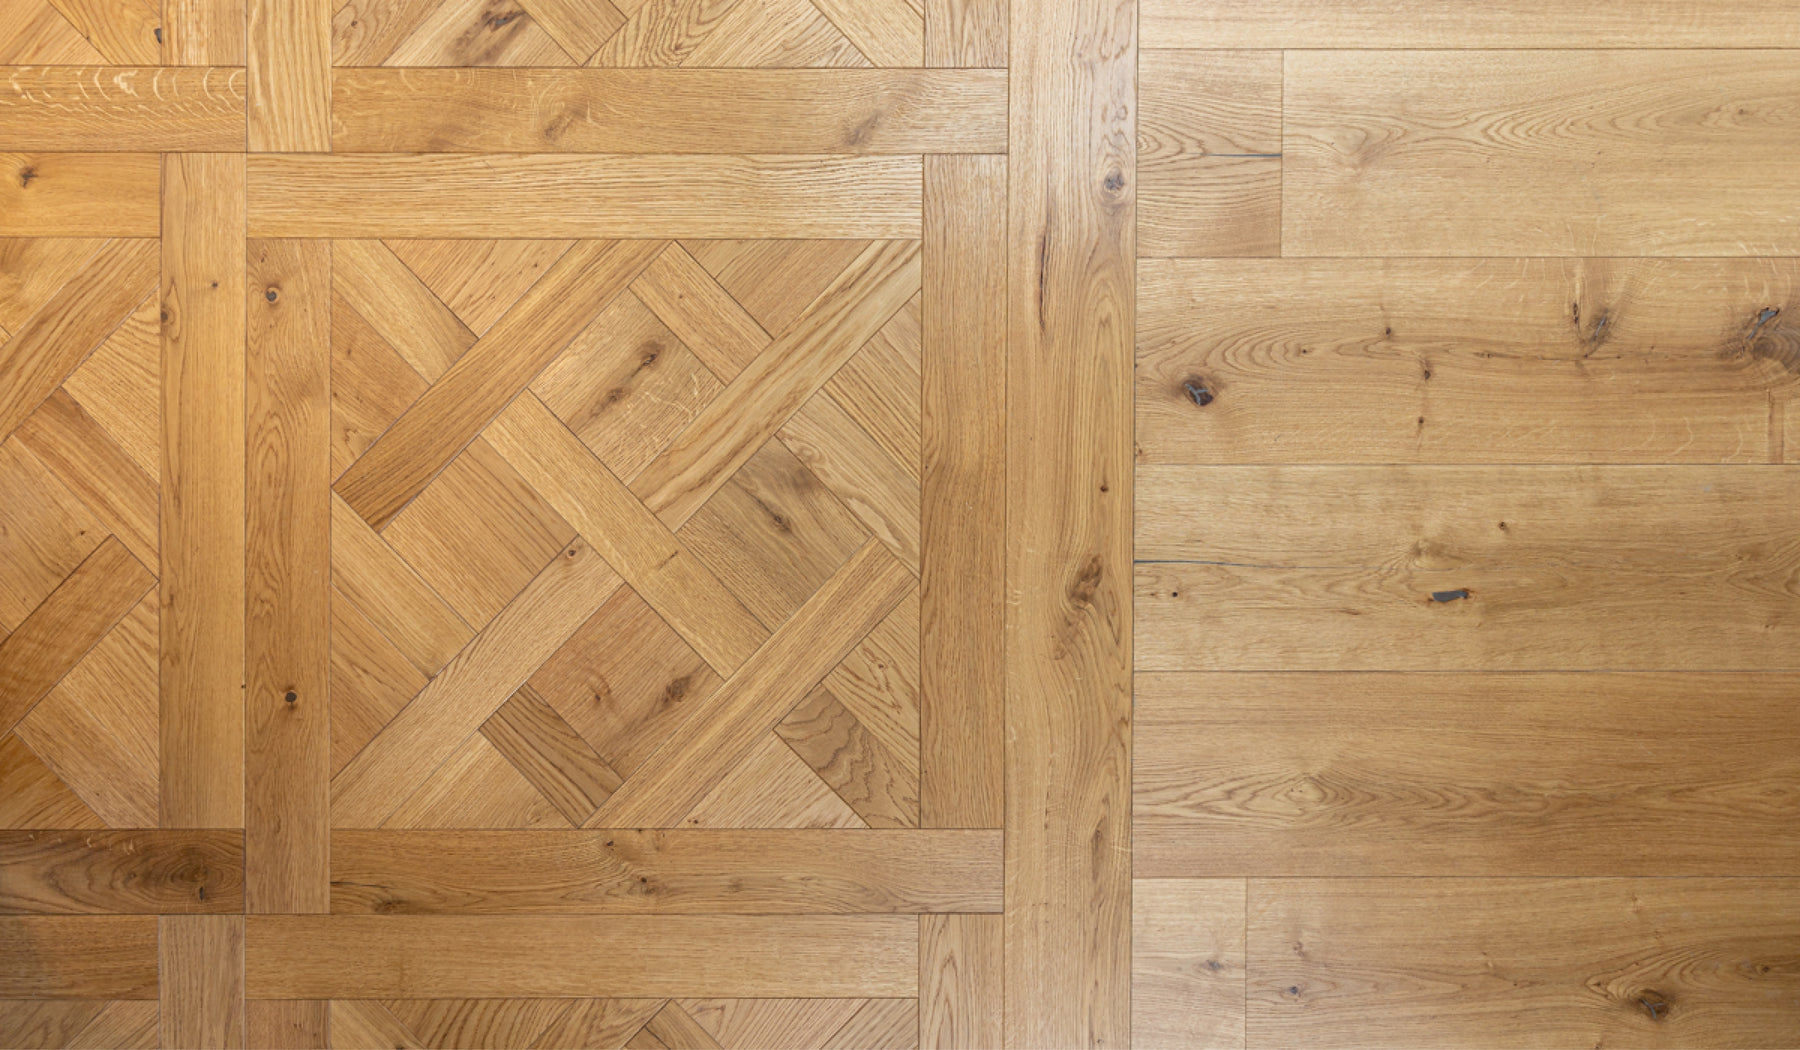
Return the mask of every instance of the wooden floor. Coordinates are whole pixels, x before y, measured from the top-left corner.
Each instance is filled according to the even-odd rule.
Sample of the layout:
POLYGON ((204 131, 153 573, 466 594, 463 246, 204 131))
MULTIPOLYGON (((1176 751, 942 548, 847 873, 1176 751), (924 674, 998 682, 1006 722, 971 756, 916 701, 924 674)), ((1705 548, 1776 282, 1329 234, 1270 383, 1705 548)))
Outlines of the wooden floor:
POLYGON ((1800 1047, 1800 282, 1800 10, 1785 0, 1492 0, 0 0, 0 1047, 1800 1047))

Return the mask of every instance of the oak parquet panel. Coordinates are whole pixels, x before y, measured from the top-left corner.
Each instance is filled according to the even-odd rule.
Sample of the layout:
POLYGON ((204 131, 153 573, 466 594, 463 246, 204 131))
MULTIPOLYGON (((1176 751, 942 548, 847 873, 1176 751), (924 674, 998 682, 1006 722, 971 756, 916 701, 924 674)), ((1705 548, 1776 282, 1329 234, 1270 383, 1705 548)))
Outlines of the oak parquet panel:
POLYGON ((42 238, 7 238, 0 241, 0 329, 15 330, 79 271, 106 242, 102 239, 46 237, 42 238))
MULTIPOLYGON (((156 999, 158 989, 158 918, 148 915, 58 916, 0 916, 0 998, 61 999, 156 999)), ((177 916, 180 920, 211 917, 177 916)))
POLYGON ((330 1028, 330 1003, 323 1000, 246 1000, 246 1045, 273 1050, 322 1050, 331 1045, 328 1035, 330 1028))
POLYGON ((26 419, 16 433, 20 444, 57 477, 142 564, 158 564, 158 486, 64 388, 57 389, 26 419))
POLYGON ((483 735, 478 733, 466 737, 380 825, 393 829, 568 828, 570 823, 530 779, 483 735))
POLYGON ((332 117, 331 63, 333 0, 247 0, 246 27, 248 58, 246 76, 249 87, 247 140, 243 144, 247 151, 328 152, 332 117))
POLYGON ((756 737, 745 756, 710 788, 681 821, 680 826, 701 829, 772 829, 789 828, 819 830, 866 830, 870 825, 780 737, 770 730, 756 737))
POLYGON ((0 237, 92 238, 97 237, 153 238, 160 233, 159 188, 160 157, 153 153, 0 152, 0 169, 10 176, 0 180, 0 237))
POLYGON ((196 67, 164 69, 151 65, 95 67, 0 67, 0 136, 12 150, 194 152, 241 149, 245 132, 245 83, 242 69, 196 67))
POLYGON ((205 1049, 243 1047, 244 1043, 244 998, 245 918, 240 915, 164 915, 158 920, 160 997, 159 1018, 162 1045, 205 1049))
POLYGON ((117 65, 156 65, 161 59, 161 43, 159 33, 161 17, 160 5, 153 5, 142 0, 51 0, 57 11, 111 63, 117 65))
POLYGON ((948 1050, 1004 1045, 1004 919, 1003 915, 948 914, 920 916, 920 961, 918 1011, 918 1042, 921 1047, 948 1050))
POLYGON ((152 1050, 159 1045, 159 1008, 156 1002, 131 1000, 116 1000, 106 1005, 98 1017, 80 1032, 68 1050, 152 1050))
POLYGON ((526 684, 483 725, 481 732, 573 826, 582 824, 623 780, 547 703, 526 684))
POLYGON ((104 828, 106 823, 59 779, 14 732, 0 738, 0 805, 0 824, 8 828, 41 828, 45 829, 104 828))
MULTIPOLYGON (((1132 1004, 1133 1045, 1148 1048, 1245 1047, 1245 984, 1247 976, 1245 947, 1246 883, 1241 879, 1135 878, 1133 882, 1132 1004)), ((1134 828, 1134 874, 1139 841, 1134 828)))
POLYGON ((573 61, 521 5, 503 0, 444 0, 429 11, 384 60, 384 65, 407 66, 513 65, 522 66, 570 66, 573 61))
MULTIPOLYGON (((410 239, 387 242, 387 247, 477 336, 488 331, 574 242, 569 240, 441 241, 410 239)), ((420 373, 434 379, 443 371, 422 368, 420 373)))
POLYGON ((333 243, 333 282, 335 291, 420 375, 431 382, 441 377, 479 338, 384 243, 370 240, 338 240, 333 243))
POLYGON ((0 442, 0 511, 0 621, 0 630, 15 631, 104 540, 104 527, 81 502, 21 441, 0 442))
POLYGON ((756 319, 698 263, 683 245, 673 245, 655 260, 631 287, 634 294, 715 376, 726 382, 735 377, 771 340, 756 319))
POLYGON ((0 914, 152 914, 232 912, 243 908, 244 847, 241 834, 231 831, 0 831, 0 914))
POLYGON ((469 640, 475 632, 401 557, 350 508, 334 496, 331 522, 333 579, 339 594, 368 620, 424 677, 435 675, 469 640))
POLYGON ((0 37, 0 61, 9 64, 105 64, 106 58, 47 0, 21 0, 11 7, 16 19, 0 37))
POLYGON ((131 458, 152 481, 160 481, 162 428, 160 378, 161 354, 159 297, 152 291, 64 382, 63 388, 131 458))

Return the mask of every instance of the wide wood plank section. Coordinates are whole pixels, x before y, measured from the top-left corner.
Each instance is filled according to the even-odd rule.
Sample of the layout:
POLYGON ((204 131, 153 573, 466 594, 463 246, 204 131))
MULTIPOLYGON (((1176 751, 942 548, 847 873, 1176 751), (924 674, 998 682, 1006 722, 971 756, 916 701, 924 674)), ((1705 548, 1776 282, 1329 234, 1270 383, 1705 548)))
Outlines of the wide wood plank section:
POLYGON ((158 988, 158 919, 153 916, 0 916, 0 998, 63 999, 156 999, 158 988))
POLYGON ((1002 905, 1001 835, 996 831, 685 829, 659 830, 600 829, 576 831, 338 831, 333 834, 333 911, 342 914, 576 914, 994 912, 1002 905))
POLYGON ((1792 255, 1800 252, 1800 208, 1792 192, 1800 160, 1792 60, 1781 52, 1655 51, 1382 52, 1294 51, 1286 55, 1283 81, 1282 242, 1283 254, 1355 256, 1616 255, 1792 255))
POLYGON ((1192 51, 1144 50, 1139 60, 1138 171, 1138 257, 1278 255, 1281 247, 1282 53, 1277 51, 1192 51))
POLYGON ((1796 668, 1800 637, 1790 582, 1800 555, 1790 509, 1800 497, 1800 468, 1745 465, 1725 470, 1695 466, 1577 467, 1141 467, 1136 531, 1139 670, 1776 670, 1796 668))
POLYGON ((238 915, 173 915, 159 919, 160 1032, 162 1046, 228 1050, 244 1046, 244 971, 245 919, 238 915))
POLYGON ((117 237, 156 238, 160 231, 160 157, 154 153, 0 152, 0 158, 0 226, 0 237, 117 237))
POLYGON ((558 916, 554 917, 340 916, 252 916, 247 920, 246 991, 253 998, 560 996, 911 997, 917 992, 917 922, 912 916, 558 916))
MULTIPOLYGON (((1133 1046, 1142 1048, 1241 1047, 1245 1045, 1245 950, 1246 882, 1236 879, 1136 879, 1133 883, 1132 1004, 1133 1046)), ((1140 847, 1134 828, 1134 863, 1140 847)))
POLYGON ((838 238, 920 236, 921 164, 919 157, 599 156, 505 154, 485 157, 382 155, 343 156, 263 155, 250 158, 250 235, 269 237, 793 237, 838 238), (512 202, 504 209, 491 207, 496 199, 512 202))
POLYGON ((1004 917, 999 915, 949 914, 920 916, 920 951, 918 1046, 940 1050, 957 1050, 1004 1046, 1004 917))
POLYGON ((1800 931, 1800 884, 1792 879, 1366 879, 1250 880, 1246 1036, 1250 1045, 1366 1047, 1671 1045, 1675 1046, 1758 1046, 1784 1043, 1792 1034, 1797 976, 1789 962, 1800 931))
POLYGON ((1800 268, 1791 259, 1390 260, 1372 266, 1367 260, 1147 260, 1140 265, 1137 392, 1139 463, 1780 462, 1782 427, 1772 418, 1800 386, 1790 315, 1800 294, 1800 268))
POLYGON ((247 0, 246 25, 249 93, 247 142, 242 147, 250 151, 323 152, 331 149, 331 23, 336 4, 331 0, 247 0))
POLYGON ((117 831, 0 831, 0 912, 27 914, 152 914, 228 912, 243 908, 243 836, 230 830, 172 831, 148 829, 117 831))
POLYGON ((1800 678, 1791 674, 1158 674, 1138 675, 1133 870, 1147 876, 1506 875, 1779 875, 1800 866, 1800 835, 1780 797, 1794 774, 1800 722, 1791 702, 1800 678))
POLYGON ((861 154, 1004 153, 1006 78, 1003 70, 935 70, 505 69, 346 69, 333 82, 333 149, 341 153, 461 152, 527 152, 642 154, 861 154))
POLYGON ((87 67, 0 67, 0 138, 13 150, 102 151, 226 151, 242 146, 245 123, 244 70, 227 68, 87 67))

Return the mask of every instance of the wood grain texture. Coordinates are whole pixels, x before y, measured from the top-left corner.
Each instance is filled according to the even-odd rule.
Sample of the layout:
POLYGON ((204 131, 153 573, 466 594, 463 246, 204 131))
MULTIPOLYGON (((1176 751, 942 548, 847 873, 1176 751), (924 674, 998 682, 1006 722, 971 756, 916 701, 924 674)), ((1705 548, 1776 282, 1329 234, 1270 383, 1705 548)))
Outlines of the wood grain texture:
POLYGON ((1726 470, 1695 466, 1583 467, 1145 467, 1138 472, 1137 601, 1139 670, 1773 670, 1793 668, 1796 638, 1790 581, 1799 552, 1787 508, 1800 498, 1800 474, 1791 466, 1740 465, 1726 470))
POLYGON ((1772 418, 1800 384, 1800 337, 1786 318, 1800 290, 1800 272, 1790 260, 1393 260, 1147 261, 1140 265, 1137 392, 1139 463, 1333 463, 1780 462, 1780 428, 1772 418))
POLYGON ((153 66, 86 67, 0 67, 0 136, 12 150, 125 152, 138 151, 229 151, 243 144, 245 113, 245 83, 242 69, 198 67, 161 69, 153 66))
POLYGON ((999 832, 967 831, 716 829, 683 828, 663 830, 600 829, 573 831, 336 831, 333 836, 333 911, 340 914, 829 914, 998 911, 1001 904, 1002 860, 999 832))
POLYGON ((158 485, 63 388, 48 397, 16 431, 20 443, 79 498, 138 561, 145 565, 158 565, 158 485))
POLYGON ((1004 792, 1005 624, 1007 414, 1005 158, 955 157, 927 161, 922 370, 921 618, 920 781, 921 823, 928 827, 1002 827, 1004 792))
POLYGON ((323 1050, 330 1046, 330 1002, 323 1000, 249 1000, 245 1002, 246 1025, 246 1045, 271 1050, 323 1050))
POLYGON ((247 78, 249 85, 247 151, 324 152, 331 150, 332 82, 331 57, 331 22, 336 5, 330 0, 246 0, 247 78))
POLYGON ((1140 674, 1138 680, 1133 870, 1149 876, 1537 875, 1740 876, 1787 874, 1800 860, 1789 808, 1776 800, 1795 774, 1800 723, 1787 700, 1800 682, 1790 674, 1288 674, 1140 674))
POLYGON ((157 65, 161 60, 161 43, 157 31, 160 27, 160 5, 153 5, 143 0, 53 0, 53 7, 111 63, 122 65, 157 65))
POLYGON ((246 651, 245 655, 247 911, 256 912, 323 912, 329 905, 330 651, 331 640, 330 343, 331 248, 327 241, 249 241, 247 365, 246 651))
MULTIPOLYGON (((1184 878, 1154 879, 1136 878, 1133 883, 1132 1006, 1133 1046, 1146 1048, 1245 1047, 1245 948, 1246 884, 1244 880, 1184 878)), ((1134 865, 1140 848, 1134 828, 1134 865)))
POLYGON ((1005 147, 1006 77, 1002 70, 928 70, 508 69, 357 69, 338 72, 333 85, 333 148, 340 153, 525 152, 640 154, 891 154, 1003 152, 1005 147))
POLYGON ((1132 603, 1125 574, 1131 560, 1132 468, 1131 343, 1134 324, 1136 5, 1130 0, 1070 4, 1040 0, 1012 0, 1009 63, 1011 102, 1008 172, 1009 335, 1008 358, 1006 825, 1007 873, 1005 1031, 1007 1046, 1124 1046, 1130 1043, 1130 910, 1129 820, 1132 603))
POLYGON ((1473 1043, 1510 1047, 1625 1043, 1678 1046, 1760 1045, 1783 1042, 1792 1031, 1795 976, 1789 966, 1796 929, 1794 880, 1778 879, 1325 879, 1317 880, 1250 880, 1249 895, 1247 1036, 1251 1045, 1423 1047, 1473 1043))
POLYGON ((44 999, 156 999, 158 992, 158 920, 152 916, 0 916, 0 997, 44 999))
POLYGON ((332 156, 272 155, 251 158, 249 203, 252 237, 915 237, 919 236, 921 163, 918 157, 611 156, 509 155, 462 157, 386 155, 332 156), (501 197, 518 202, 516 207, 493 209, 490 202, 501 197))
POLYGON ((245 17, 247 0, 163 0, 163 63, 175 66, 199 65, 244 66, 246 61, 245 17))
POLYGON ((245 918, 240 915, 172 915, 159 918, 160 1033, 163 1047, 191 1047, 200 1050, 224 1050, 245 1047, 244 1006, 245 918))
POLYGON ((1282 247, 1285 255, 1406 256, 1793 255, 1799 247, 1790 176, 1800 158, 1790 61, 1778 52, 1663 51, 1394 52, 1296 51, 1286 54, 1283 84, 1282 247))
POLYGON ((1455 0, 1384 0, 1380 3, 1322 4, 1299 0, 1232 0, 1197 5, 1176 0, 1146 0, 1141 11, 1141 30, 1145 48, 1571 48, 1790 48, 1800 46, 1800 16, 1779 0, 1730 0, 1697 7, 1678 0, 1638 0, 1629 4, 1570 7, 1547 0, 1502 0, 1472 8, 1455 0))
POLYGON ((230 154, 169 154, 164 161, 162 329, 161 680, 161 824, 166 827, 242 827, 244 822, 245 430, 246 246, 244 239, 244 157, 230 154))
POLYGON ((924 6, 925 64, 930 67, 1006 67, 1008 53, 1008 0, 927 0, 924 6))
POLYGON ((737 997, 818 997, 913 996, 917 987, 916 920, 909 916, 655 916, 557 917, 341 916, 252 916, 247 919, 246 988, 256 998, 555 996, 622 996, 719 995, 737 997))
POLYGON ((242 909, 243 837, 231 831, 165 831, 151 829, 122 831, 0 831, 0 912, 20 914, 160 914, 226 912, 242 909))
POLYGON ((1004 1045, 1005 917, 998 915, 921 915, 919 928, 920 948, 918 1045, 926 1050, 971 1050, 1004 1045))
POLYGON ((1278 255, 1281 247, 1282 53, 1277 51, 1190 51, 1146 50, 1141 53, 1138 128, 1138 257, 1278 255))
POLYGON ((155 153, 70 153, 60 152, 14 153, 0 153, 0 170, 9 177, 0 178, 0 237, 113 237, 156 238, 160 233, 159 186, 160 159, 155 153))
POLYGON ((581 825, 616 788, 623 779, 545 700, 526 684, 482 726, 482 735, 573 825, 581 825))

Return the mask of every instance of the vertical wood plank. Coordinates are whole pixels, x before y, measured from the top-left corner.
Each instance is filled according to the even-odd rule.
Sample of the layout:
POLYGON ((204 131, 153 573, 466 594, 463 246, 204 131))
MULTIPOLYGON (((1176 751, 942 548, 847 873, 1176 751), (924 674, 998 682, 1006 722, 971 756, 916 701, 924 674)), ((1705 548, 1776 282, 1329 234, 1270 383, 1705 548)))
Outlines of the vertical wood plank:
POLYGON ((925 66, 930 67, 963 67, 1004 68, 1007 63, 1008 19, 1007 0, 925 0, 925 66))
POLYGON ((329 911, 330 629, 330 245, 323 241, 257 240, 249 244, 247 372, 246 688, 246 798, 247 906, 252 913, 329 911))
POLYGON ((1001 827, 1003 822, 1006 463, 1006 157, 965 155, 926 157, 924 254, 922 559, 921 818, 925 827, 1001 827))
POLYGON ((247 149, 253 152, 330 152, 331 23, 335 5, 329 0, 249 0, 247 16, 249 93, 247 149))
POLYGON ((244 0, 162 0, 163 60, 165 65, 184 66, 202 65, 243 66, 246 60, 244 0))
POLYGON ((941 914, 920 916, 919 1045, 924 1050, 973 1050, 1003 1045, 1004 916, 996 914, 941 914))
POLYGON ((1006 1038, 1011 1046, 1123 1046, 1129 1044, 1131 572, 1135 174, 1135 0, 1015 0, 1010 45, 1008 480, 1006 1038))
POLYGON ((160 1021, 162 1046, 202 1050, 221 1050, 244 1047, 244 917, 236 915, 164 916, 159 920, 160 1021))
POLYGON ((170 154, 163 160, 162 415, 164 426, 161 516, 161 824, 168 827, 243 827, 244 482, 245 172, 243 155, 170 154))

